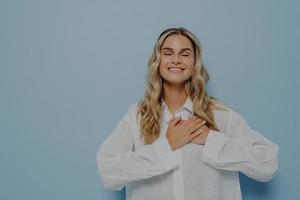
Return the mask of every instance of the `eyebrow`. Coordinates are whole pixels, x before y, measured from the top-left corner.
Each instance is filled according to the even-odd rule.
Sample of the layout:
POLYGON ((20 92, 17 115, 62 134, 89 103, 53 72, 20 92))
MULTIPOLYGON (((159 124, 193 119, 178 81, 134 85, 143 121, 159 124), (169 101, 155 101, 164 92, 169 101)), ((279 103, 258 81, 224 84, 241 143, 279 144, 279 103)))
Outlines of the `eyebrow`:
MULTIPOLYGON (((180 50, 181 52, 186 51, 194 52, 189 48, 184 48, 180 50)), ((164 50, 173 51, 173 49, 168 47, 166 47, 161 50, 164 50)))
POLYGON ((185 48, 181 49, 181 51, 187 51, 194 52, 189 48, 185 48))

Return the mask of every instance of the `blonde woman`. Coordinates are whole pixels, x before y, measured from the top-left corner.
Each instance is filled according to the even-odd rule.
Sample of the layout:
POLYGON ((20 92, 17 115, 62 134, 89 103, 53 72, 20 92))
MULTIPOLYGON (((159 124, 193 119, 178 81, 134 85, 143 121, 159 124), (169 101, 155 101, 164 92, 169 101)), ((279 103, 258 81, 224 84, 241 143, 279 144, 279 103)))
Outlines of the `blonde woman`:
POLYGON ((132 200, 242 200, 239 179, 239 172, 259 181, 268 181, 273 177, 278 167, 277 155, 278 151, 277 145, 273 143, 258 132, 250 128, 245 120, 239 113, 207 94, 205 86, 210 78, 202 63, 202 51, 198 39, 189 31, 183 28, 171 28, 162 32, 155 45, 153 53, 149 60, 147 89, 143 100, 132 105, 113 131, 103 143, 97 154, 97 164, 104 186, 113 190, 119 190, 126 186, 126 199, 132 200))

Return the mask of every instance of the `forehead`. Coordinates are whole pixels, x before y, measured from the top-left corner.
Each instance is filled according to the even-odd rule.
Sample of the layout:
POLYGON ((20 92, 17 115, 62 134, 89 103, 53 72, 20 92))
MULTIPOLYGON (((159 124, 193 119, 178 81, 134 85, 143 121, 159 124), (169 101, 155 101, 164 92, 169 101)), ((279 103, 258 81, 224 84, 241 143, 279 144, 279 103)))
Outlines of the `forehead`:
POLYGON ((193 46, 191 41, 186 36, 177 34, 173 34, 175 35, 171 35, 166 38, 162 46, 162 49, 165 48, 179 49, 188 48, 192 50, 193 50, 193 46))

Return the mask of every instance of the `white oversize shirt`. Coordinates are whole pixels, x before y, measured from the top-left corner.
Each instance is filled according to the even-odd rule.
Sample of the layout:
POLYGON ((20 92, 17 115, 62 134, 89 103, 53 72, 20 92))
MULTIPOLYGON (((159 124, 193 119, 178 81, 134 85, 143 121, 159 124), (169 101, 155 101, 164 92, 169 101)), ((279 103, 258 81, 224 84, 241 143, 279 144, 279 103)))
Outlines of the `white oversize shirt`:
POLYGON ((214 110, 215 121, 220 131, 216 131, 210 130, 205 145, 199 145, 191 143, 187 144, 178 150, 172 151, 170 146, 166 138, 166 132, 168 125, 168 121, 175 117, 181 116, 181 118, 186 120, 193 115, 193 105, 189 97, 184 104, 172 117, 172 115, 163 101, 163 112, 161 120, 161 128, 160 137, 151 144, 145 146, 139 130, 139 122, 140 118, 136 118, 137 108, 137 103, 132 105, 113 131, 101 146, 97 154, 97 164, 104 186, 113 190, 119 190, 126 186, 126 200, 242 200, 239 179, 239 172, 259 181, 268 181, 273 177, 278 167, 278 146, 266 138, 256 131, 251 129, 243 117, 238 113, 229 108, 225 111, 219 110, 214 110))

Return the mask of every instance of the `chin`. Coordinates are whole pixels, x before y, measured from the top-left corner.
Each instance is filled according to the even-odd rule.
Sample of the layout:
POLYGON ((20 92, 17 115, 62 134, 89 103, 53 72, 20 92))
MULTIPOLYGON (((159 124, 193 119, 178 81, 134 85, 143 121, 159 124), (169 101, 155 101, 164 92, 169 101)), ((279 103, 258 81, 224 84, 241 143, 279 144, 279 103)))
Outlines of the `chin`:
POLYGON ((168 73, 170 72, 160 73, 161 76, 164 81, 169 83, 178 85, 182 84, 186 84, 185 83, 191 76, 191 74, 181 73, 183 74, 176 74, 170 73, 172 74, 168 73))
POLYGON ((168 78, 170 79, 163 79, 165 83, 166 82, 170 84, 179 85, 185 85, 185 82, 189 79, 176 79, 172 78, 174 79, 168 78))

